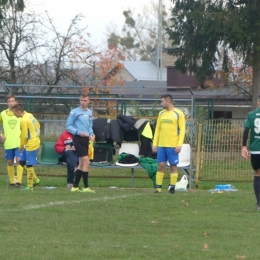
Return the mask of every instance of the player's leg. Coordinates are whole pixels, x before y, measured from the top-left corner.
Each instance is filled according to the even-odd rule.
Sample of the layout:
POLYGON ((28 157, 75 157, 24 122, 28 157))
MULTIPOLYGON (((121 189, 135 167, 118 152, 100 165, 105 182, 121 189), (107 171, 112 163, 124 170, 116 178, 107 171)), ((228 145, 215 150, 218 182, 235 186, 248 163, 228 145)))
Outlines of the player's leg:
POLYGON ((7 170, 10 186, 11 188, 15 187, 15 176, 14 161, 15 153, 15 149, 5 149, 5 158, 7 161, 7 170))
POLYGON ((35 179, 36 177, 36 182, 37 180, 39 185, 40 181, 37 177, 35 173, 34 167, 37 163, 37 156, 38 150, 35 150, 31 151, 25 150, 26 161, 27 177, 27 187, 24 189, 29 190, 33 190, 35 179))
POLYGON ((260 210, 260 154, 251 154, 251 164, 255 174, 254 177, 253 185, 256 199, 257 203, 257 209, 260 210))
POLYGON ((16 148, 15 150, 16 166, 17 184, 16 182, 16 186, 19 187, 20 187, 22 183, 23 172, 23 168, 20 164, 20 158, 22 154, 22 153, 19 152, 19 148, 16 148))
POLYGON ((161 147, 158 147, 157 150, 157 156, 158 166, 158 170, 156 174, 156 193, 161 193, 163 181, 165 168, 167 159, 166 154, 165 148, 161 147))
POLYGON ((173 194, 175 193, 175 186, 177 181, 178 175, 177 165, 179 162, 179 158, 178 153, 175 152, 175 148, 166 148, 167 157, 170 164, 170 183, 168 189, 169 192, 173 194))
POLYGON ((64 153, 64 157, 66 164, 67 162, 67 187, 69 185, 73 186, 74 182, 74 172, 78 165, 78 159, 74 151, 72 150, 68 150, 64 153))

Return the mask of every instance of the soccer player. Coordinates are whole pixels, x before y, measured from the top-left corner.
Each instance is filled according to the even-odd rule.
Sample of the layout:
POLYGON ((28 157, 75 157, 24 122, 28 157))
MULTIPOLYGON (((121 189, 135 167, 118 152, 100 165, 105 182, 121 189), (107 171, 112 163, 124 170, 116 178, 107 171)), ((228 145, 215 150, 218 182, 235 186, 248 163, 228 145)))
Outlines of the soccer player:
MULTIPOLYGON (((254 171, 254 178, 253 185, 256 199, 257 203, 257 210, 260 210, 260 109, 259 107, 258 109, 249 113, 244 124, 244 128, 242 146, 242 156, 247 159, 249 158, 249 152, 251 155, 251 164, 254 171), (249 150, 248 152, 247 145, 247 141, 249 132, 250 130, 250 137, 249 150)), ((260 96, 259 94, 257 101, 258 108, 259 106, 260 108, 260 96)))
POLYGON ((22 150, 22 154, 20 160, 20 164, 22 167, 26 166, 27 176, 27 187, 24 189, 32 191, 34 186, 40 183, 40 181, 37 177, 34 170, 33 166, 37 164, 37 157, 38 149, 40 146, 40 125, 34 116, 30 113, 25 112, 22 104, 15 104, 12 109, 16 117, 21 118, 20 125, 21 129, 20 144, 20 153, 22 150))
POLYGON ((19 153, 20 141, 20 119, 15 116, 12 110, 12 106, 16 104, 17 100, 15 96, 9 93, 6 98, 8 108, 2 111, 0 115, 0 122, 3 126, 4 133, 0 133, 0 138, 2 142, 4 142, 5 153, 5 157, 7 160, 7 170, 11 189, 15 187, 19 188, 22 184, 23 168, 19 163, 21 154, 19 153), (15 177, 14 158, 16 158, 16 164, 17 164, 16 168, 17 180, 16 185, 14 179, 15 177))
POLYGON ((94 193, 95 191, 90 188, 88 184, 88 174, 90 162, 88 156, 88 151, 89 141, 94 141, 95 136, 94 135, 92 127, 93 125, 92 111, 88 107, 90 103, 90 99, 87 93, 82 93, 80 97, 80 106, 72 110, 69 115, 66 126, 67 130, 73 135, 73 140, 76 151, 79 158, 79 163, 78 168, 75 172, 75 177, 73 186, 71 189, 72 192, 90 192, 94 193), (79 188, 79 183, 83 175, 84 188, 81 191, 79 188))
POLYGON ((159 112, 156 125, 152 150, 153 152, 157 152, 158 170, 156 174, 156 193, 161 193, 162 189, 162 185, 163 181, 165 168, 167 160, 169 161, 170 165, 170 182, 168 190, 171 194, 175 194, 175 185, 177 181, 178 175, 177 165, 178 163, 178 154, 180 153, 184 139, 185 133, 185 118, 184 113, 180 110, 174 107, 172 97, 170 94, 166 94, 161 97, 161 103, 163 110, 159 112))

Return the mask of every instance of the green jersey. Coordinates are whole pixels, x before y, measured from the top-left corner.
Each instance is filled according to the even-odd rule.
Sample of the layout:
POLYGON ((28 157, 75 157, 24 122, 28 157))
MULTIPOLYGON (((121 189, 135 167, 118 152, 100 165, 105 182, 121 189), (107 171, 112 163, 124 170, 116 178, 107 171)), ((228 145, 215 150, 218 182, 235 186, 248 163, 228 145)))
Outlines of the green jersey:
POLYGON ((249 149, 251 154, 260 154, 260 109, 256 109, 258 110, 253 111, 248 115, 244 125, 245 128, 250 128, 250 142, 249 149))

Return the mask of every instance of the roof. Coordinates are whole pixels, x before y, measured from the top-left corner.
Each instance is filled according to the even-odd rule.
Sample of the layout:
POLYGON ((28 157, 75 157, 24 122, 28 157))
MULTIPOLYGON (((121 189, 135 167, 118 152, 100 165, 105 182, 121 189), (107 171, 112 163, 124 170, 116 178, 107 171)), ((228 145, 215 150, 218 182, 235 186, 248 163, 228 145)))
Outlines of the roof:
MULTIPOLYGON (((150 61, 120 61, 120 63, 124 64, 124 68, 138 81, 156 81, 157 79, 157 67, 150 61)), ((162 69, 162 81, 166 81, 167 79, 167 69, 162 69)))

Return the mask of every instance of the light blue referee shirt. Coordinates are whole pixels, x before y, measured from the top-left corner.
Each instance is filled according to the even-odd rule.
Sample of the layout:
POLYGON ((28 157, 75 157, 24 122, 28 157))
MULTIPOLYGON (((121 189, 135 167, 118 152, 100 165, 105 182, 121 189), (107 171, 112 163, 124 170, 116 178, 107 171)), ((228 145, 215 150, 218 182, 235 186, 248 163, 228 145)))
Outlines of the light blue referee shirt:
POLYGON ((81 109, 81 107, 78 107, 70 111, 70 113, 66 124, 66 128, 71 134, 76 135, 80 135, 81 132, 83 132, 90 136, 94 135, 93 130, 93 125, 92 112, 90 109, 84 110, 81 109))

